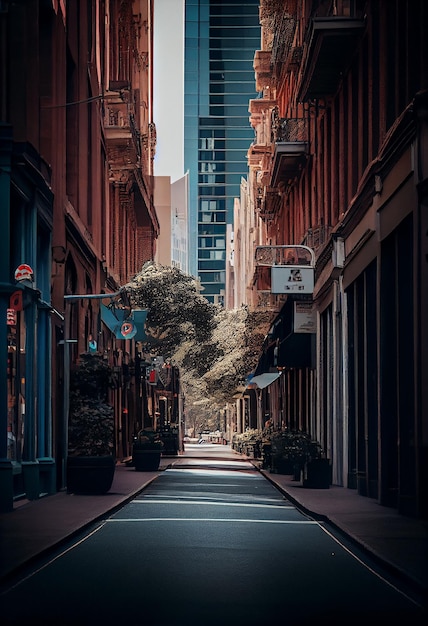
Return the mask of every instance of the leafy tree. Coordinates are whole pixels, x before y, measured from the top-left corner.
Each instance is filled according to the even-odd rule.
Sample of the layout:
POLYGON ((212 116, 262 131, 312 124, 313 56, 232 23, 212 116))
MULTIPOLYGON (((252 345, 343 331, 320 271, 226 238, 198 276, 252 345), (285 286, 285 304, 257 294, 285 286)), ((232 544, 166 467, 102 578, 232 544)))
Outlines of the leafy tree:
POLYGON ((136 276, 124 287, 131 306, 149 309, 146 324, 147 333, 153 338, 150 348, 153 353, 166 356, 179 370, 188 405, 210 398, 211 404, 222 406, 229 401, 257 363, 263 341, 271 322, 270 312, 252 312, 246 307, 229 311, 208 302, 201 293, 200 284, 196 279, 176 268, 148 262, 136 276))

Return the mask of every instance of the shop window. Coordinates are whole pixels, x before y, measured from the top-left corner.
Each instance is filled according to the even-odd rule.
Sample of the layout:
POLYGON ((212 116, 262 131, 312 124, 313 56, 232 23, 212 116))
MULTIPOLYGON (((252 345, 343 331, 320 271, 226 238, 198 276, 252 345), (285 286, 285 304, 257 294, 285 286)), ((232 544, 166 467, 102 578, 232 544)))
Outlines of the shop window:
POLYGON ((26 334, 25 319, 22 312, 9 309, 7 318, 8 336, 7 374, 8 404, 8 431, 7 458, 12 461, 21 462, 24 443, 25 411, 26 396, 25 391, 25 372, 26 334))

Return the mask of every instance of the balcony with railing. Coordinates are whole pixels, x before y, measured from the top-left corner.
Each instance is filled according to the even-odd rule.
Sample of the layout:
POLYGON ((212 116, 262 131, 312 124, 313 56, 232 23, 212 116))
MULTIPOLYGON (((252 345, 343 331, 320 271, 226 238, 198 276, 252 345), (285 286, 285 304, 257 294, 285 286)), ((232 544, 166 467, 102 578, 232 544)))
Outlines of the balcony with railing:
POLYGON ((294 39, 297 22, 295 15, 288 12, 285 8, 282 13, 279 13, 275 29, 272 47, 272 58, 273 74, 275 78, 279 79, 281 75, 284 63, 286 63, 291 49, 292 43, 294 39))
POLYGON ((364 18, 348 16, 335 16, 314 17, 310 19, 305 39, 301 70, 300 84, 297 97, 297 101, 305 101, 333 96, 336 92, 343 76, 349 67, 356 48, 365 28, 364 18))
POLYGON ((277 314, 282 308, 287 298, 287 296, 283 294, 272 294, 271 289, 271 267, 255 267, 253 278, 252 301, 252 307, 257 310, 270 311, 277 314))
POLYGON ((109 161, 113 169, 118 170, 131 168, 139 163, 141 155, 141 142, 140 135, 132 110, 130 103, 130 91, 128 89, 115 92, 108 92, 105 97, 104 122, 104 128, 109 161))
POLYGON ((309 141, 308 126, 308 120, 304 118, 279 118, 277 109, 274 109, 272 116, 272 142, 275 147, 272 160, 272 165, 270 187, 275 188, 281 187, 286 188, 290 186, 295 179, 299 176, 307 157, 309 141))
POLYGON ((258 192, 256 200, 256 208, 260 218, 265 221, 273 220, 275 216, 279 211, 281 206, 281 200, 277 190, 265 186, 258 188, 258 192))
POLYGON ((329 240, 332 229, 331 225, 322 224, 317 225, 317 226, 309 228, 306 233, 305 237, 301 245, 305 245, 311 248, 316 252, 326 244, 329 240))
POLYGON ((253 305, 256 310, 271 311, 272 313, 276 313, 280 312, 286 300, 286 296, 280 295, 275 295, 268 291, 256 291, 253 305))
POLYGON ((107 92, 104 96, 105 100, 105 110, 104 121, 107 137, 112 139, 121 138, 128 139, 131 133, 129 121, 129 105, 128 101, 130 97, 129 87, 125 90, 107 92))

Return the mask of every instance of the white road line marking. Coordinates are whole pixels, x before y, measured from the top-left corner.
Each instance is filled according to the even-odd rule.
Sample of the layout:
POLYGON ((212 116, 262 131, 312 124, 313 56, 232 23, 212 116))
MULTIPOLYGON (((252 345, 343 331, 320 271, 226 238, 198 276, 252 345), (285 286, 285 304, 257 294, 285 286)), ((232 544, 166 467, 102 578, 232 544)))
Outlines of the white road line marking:
POLYGON ((380 573, 375 570, 366 563, 348 548, 336 537, 325 527, 320 522, 319 524, 320 528, 332 539, 346 552, 352 557, 361 565, 366 569, 372 574, 374 575, 407 599, 411 601, 415 606, 423 607, 423 605, 411 597, 388 580, 380 573))
POLYGON ((19 586, 23 583, 30 579, 37 574, 65 555, 79 546, 90 538, 100 530, 102 529, 105 524, 104 520, 99 526, 90 532, 85 536, 81 539, 76 542, 72 545, 61 552, 20 580, 2 592, 0 595, 5 595, 19 586))
POLYGON ((174 522, 216 522, 239 523, 256 523, 278 524, 317 525, 318 522, 306 520, 298 521, 284 520, 252 519, 230 518, 232 519, 224 518, 176 518, 159 517, 155 518, 110 518, 106 520, 107 523, 114 522, 159 522, 163 521, 174 522))
MULTIPOLYGON (((183 501, 194 500, 196 496, 197 501, 211 501, 215 502, 217 501, 223 501, 224 498, 223 495, 219 496, 212 495, 210 496, 194 495, 190 496, 180 495, 170 496, 170 499, 175 502, 176 501, 183 501)), ((260 501, 259 504, 266 503, 277 503, 282 500, 280 500, 277 498, 256 498, 260 501)), ((156 500, 165 500, 164 496, 153 494, 151 494, 149 499, 156 500)), ((146 501, 147 496, 143 494, 139 497, 138 502, 146 501)), ((254 500, 254 497, 250 496, 249 497, 241 496, 243 502, 246 500, 254 500)), ((239 494, 230 494, 235 498, 239 498, 239 494)), ((295 508, 292 504, 287 503, 286 506, 288 507, 295 508)), ((282 502, 286 502, 285 498, 282 502)))
POLYGON ((239 507, 264 508, 277 509, 296 508, 290 505, 280 505, 240 503, 230 503, 224 502, 204 501, 202 502, 198 500, 188 501, 179 501, 172 499, 159 500, 155 499, 146 499, 145 498, 138 500, 134 500, 131 504, 175 504, 207 506, 216 506, 239 507))
POLYGON ((195 483, 181 482, 176 482, 168 481, 168 489, 173 486, 177 486, 188 489, 190 487, 202 487, 206 488, 217 487, 232 487, 241 489, 242 485, 235 483, 224 483, 202 482, 195 483))

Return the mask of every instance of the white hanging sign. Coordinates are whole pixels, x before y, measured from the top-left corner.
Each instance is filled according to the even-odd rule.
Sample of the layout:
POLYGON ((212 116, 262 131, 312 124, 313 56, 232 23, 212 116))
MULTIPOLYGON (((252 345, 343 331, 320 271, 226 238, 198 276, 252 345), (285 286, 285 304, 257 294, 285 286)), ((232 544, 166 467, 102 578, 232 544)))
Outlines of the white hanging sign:
POLYGON ((271 290, 272 294, 312 294, 314 287, 314 267, 300 266, 275 265, 271 267, 271 290))
POLYGON ((311 334, 316 333, 316 317, 314 308, 312 302, 300 302, 296 301, 294 304, 294 332, 297 333, 304 334, 308 333, 311 334))

